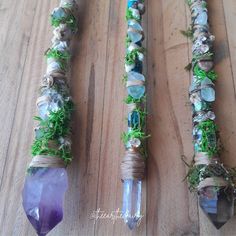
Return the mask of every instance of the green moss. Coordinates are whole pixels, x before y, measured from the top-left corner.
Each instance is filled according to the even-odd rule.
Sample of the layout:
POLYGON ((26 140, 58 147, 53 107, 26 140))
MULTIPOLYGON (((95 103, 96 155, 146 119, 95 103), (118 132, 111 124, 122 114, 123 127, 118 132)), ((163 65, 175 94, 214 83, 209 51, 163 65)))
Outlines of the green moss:
POLYGON ((222 177, 228 184, 233 186, 235 177, 236 177, 236 172, 235 168, 225 168, 222 164, 218 163, 217 164, 203 165, 191 165, 191 166, 186 177, 188 181, 190 191, 194 191, 197 190, 198 186, 199 186, 200 182, 207 178, 214 177, 222 177))
POLYGON ((122 135, 122 139, 125 144, 130 140, 134 138, 137 138, 142 141, 151 136, 149 135, 145 135, 145 133, 140 129, 133 129, 133 130, 126 132, 125 131, 122 135))
POLYGON ((190 71, 192 68, 192 63, 189 63, 189 64, 185 66, 185 70, 188 71, 190 71))
POLYGON ((145 111, 140 108, 142 107, 137 107, 134 111, 138 112, 140 117, 140 125, 142 129, 144 128, 146 121, 146 117, 148 113, 145 111))
POLYGON ((143 98, 138 99, 134 99, 132 96, 128 95, 124 100, 125 103, 128 104, 136 103, 139 104, 146 102, 146 96, 141 97, 143 98))
POLYGON ((215 71, 213 70, 212 70, 208 72, 205 71, 201 69, 199 69, 201 68, 197 65, 196 64, 193 70, 194 75, 196 75, 200 80, 204 80, 206 77, 213 81, 213 82, 216 81, 218 76, 217 75, 215 71))
POLYGON ((190 6, 192 4, 192 0, 185 0, 186 3, 190 6))
POLYGON ((126 19, 127 21, 131 19, 133 19, 137 21, 138 21, 142 20, 138 17, 133 16, 133 15, 131 10, 127 8, 126 13, 126 19))
POLYGON ((143 53, 144 52, 143 48, 137 48, 135 49, 130 52, 126 53, 125 60, 125 64, 130 65, 136 64, 135 63, 138 59, 138 57, 139 53, 143 53))
POLYGON ((189 27, 186 31, 182 30, 180 31, 184 36, 188 38, 193 39, 193 32, 192 27, 189 27))
POLYGON ((123 84, 126 84, 128 79, 128 77, 126 73, 125 76, 124 74, 122 80, 123 84))
POLYGON ((127 49, 132 41, 127 34, 125 41, 126 47, 127 49))
POLYGON ((202 122, 197 125, 197 129, 201 130, 202 132, 202 138, 200 144, 200 148, 202 152, 204 152, 208 153, 209 157, 212 157, 218 153, 219 149, 217 143, 217 141, 215 145, 210 144, 208 138, 212 135, 216 135, 217 131, 217 127, 213 120, 209 120, 202 122))
POLYGON ((203 8, 207 8, 207 2, 202 2, 202 6, 203 8))
POLYGON ((206 58, 211 59, 213 58, 214 54, 213 52, 207 52, 209 53, 201 54, 197 54, 193 55, 192 62, 193 65, 195 65, 198 61, 206 58))
POLYGON ((57 19, 52 16, 51 17, 51 25, 55 27, 57 27, 61 24, 66 24, 70 27, 73 32, 75 32, 77 29, 77 22, 74 16, 72 15, 68 15, 67 17, 63 17, 59 19, 57 19))
POLYGON ((47 58, 54 58, 58 60, 68 60, 70 59, 70 55, 67 51, 63 51, 63 52, 53 48, 50 48, 45 54, 47 58))
POLYGON ((40 138, 36 138, 32 146, 32 154, 33 156, 40 155, 54 155, 59 157, 63 159, 66 163, 70 162, 72 158, 71 155, 70 149, 67 147, 62 146, 60 149, 54 149, 49 147, 49 144, 52 140, 59 144, 59 141, 58 141, 60 137, 65 137, 70 134, 70 121, 71 113, 73 109, 73 102, 69 101, 61 108, 58 111, 50 113, 48 119, 44 120, 39 117, 35 117, 35 120, 39 121, 40 133, 41 133, 40 138))
POLYGON ((68 70, 67 69, 67 65, 69 58, 70 60, 70 55, 69 53, 65 51, 66 52, 62 52, 56 49, 52 48, 48 50, 45 54, 47 58, 53 58, 58 61, 59 64, 61 69, 64 71, 68 70))

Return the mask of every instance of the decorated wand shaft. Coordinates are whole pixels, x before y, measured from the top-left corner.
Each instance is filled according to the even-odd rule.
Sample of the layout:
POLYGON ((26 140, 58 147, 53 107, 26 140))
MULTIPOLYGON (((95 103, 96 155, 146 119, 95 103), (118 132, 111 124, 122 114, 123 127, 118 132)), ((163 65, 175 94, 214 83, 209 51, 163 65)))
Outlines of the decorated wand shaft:
POLYGON ((127 119, 128 123, 128 131, 122 135, 126 150, 124 158, 121 165, 121 172, 123 184, 123 207, 122 211, 124 220, 130 229, 132 229, 141 221, 141 204, 142 180, 145 175, 145 154, 146 154, 144 141, 146 137, 145 132, 145 118, 146 114, 144 109, 145 93, 145 78, 142 72, 144 53, 144 49, 142 46, 142 42, 144 38, 143 29, 141 25, 142 15, 145 10, 144 5, 142 0, 128 0, 127 4, 126 17, 128 27, 127 31, 126 44, 125 69, 126 73, 123 80, 125 81, 128 95, 125 101, 127 105, 128 115, 127 119))
POLYGON ((190 100, 192 104, 193 116, 193 139, 195 155, 194 156, 194 164, 190 169, 187 177, 189 182, 190 190, 197 190, 199 197, 199 204, 205 213, 215 226, 218 229, 228 221, 233 216, 233 191, 234 187, 233 182, 233 173, 231 169, 226 169, 220 161, 219 156, 219 141, 217 129, 215 122, 215 115, 212 109, 212 104, 215 100, 215 83, 217 76, 213 68, 214 64, 213 59, 214 54, 213 49, 213 42, 215 38, 209 31, 207 2, 204 0, 188 0, 188 4, 190 8, 192 21, 191 30, 187 32, 192 39, 192 61, 191 65, 193 74, 192 77, 192 82, 189 90, 190 100))
POLYGON ((51 15, 51 23, 54 28, 53 33, 52 45, 45 54, 47 61, 47 70, 43 79, 37 104, 38 116, 34 118, 38 123, 35 129, 35 139, 32 146, 32 160, 29 166, 23 191, 23 206, 26 214, 29 220, 35 229, 38 235, 43 236, 53 229, 63 219, 63 202, 68 183, 67 173, 65 167, 72 161, 70 134, 70 123, 73 104, 69 91, 67 80, 71 53, 70 44, 72 37, 77 30, 77 3, 73 0, 61 0, 59 7, 55 8, 51 15))

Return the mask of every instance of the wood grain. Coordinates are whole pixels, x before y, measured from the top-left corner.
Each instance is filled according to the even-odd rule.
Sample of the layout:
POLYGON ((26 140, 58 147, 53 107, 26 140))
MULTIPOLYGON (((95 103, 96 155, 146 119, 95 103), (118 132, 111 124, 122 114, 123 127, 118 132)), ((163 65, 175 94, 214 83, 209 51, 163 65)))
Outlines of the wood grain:
MULTIPOLYGON (((149 156, 147 169, 148 173, 143 189, 143 219, 140 226, 131 233, 120 219, 113 224, 110 219, 101 219, 95 222, 91 217, 92 212, 99 209, 108 213, 121 208, 122 194, 122 186, 119 175, 120 162, 123 155, 123 145, 120 139, 120 134, 125 128, 125 107, 122 101, 125 96, 125 89, 121 81, 123 73, 124 43, 126 28, 125 15, 126 1, 104 0, 97 1, 93 0, 88 1, 78 0, 79 8, 79 32, 73 43, 72 75, 70 81, 72 94, 76 105, 73 121, 73 147, 74 161, 68 169, 70 186, 66 196, 64 221, 51 232, 49 236, 131 235, 166 236, 194 235, 209 236, 236 236, 236 218, 231 219, 221 230, 217 232, 198 207, 196 197, 189 192, 184 178, 188 170, 180 158, 184 156, 190 163, 193 153, 191 131, 191 111, 188 100, 188 90, 190 75, 184 69, 191 56, 191 46, 189 41, 181 35, 179 31, 187 28, 190 22, 189 10, 183 0, 146 0, 146 12, 143 23, 145 28, 147 53, 145 70, 148 84, 147 107, 149 113, 147 125, 147 130, 152 136, 148 143, 149 156)), ((51 11, 58 4, 59 0, 22 0, 14 1, 1 0, 0 5, 0 47, 2 54, 0 58, 0 107, 1 111, 0 160, 0 236, 31 236, 35 234, 23 213, 21 195, 27 163, 30 159, 29 149, 33 139, 33 117, 36 111, 35 104, 40 80, 45 71, 44 51, 49 47, 52 34, 48 19, 51 11)), ((236 60, 236 2, 232 0, 213 0, 208 2, 212 33, 216 36, 215 48, 216 54, 216 69, 219 74, 217 85, 217 100, 215 107, 223 145, 222 160, 231 167, 236 166, 236 134, 236 108, 235 104, 236 60)))

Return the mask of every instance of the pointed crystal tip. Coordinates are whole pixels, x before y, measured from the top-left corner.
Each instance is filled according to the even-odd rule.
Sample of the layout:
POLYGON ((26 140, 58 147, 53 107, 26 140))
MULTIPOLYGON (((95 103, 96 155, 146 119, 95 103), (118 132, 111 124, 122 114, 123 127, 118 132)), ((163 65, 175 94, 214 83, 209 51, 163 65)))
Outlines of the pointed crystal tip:
POLYGON ((141 211, 141 200, 142 186, 142 182, 138 180, 137 180, 127 179, 129 180, 124 180, 123 187, 123 211, 122 209, 124 221, 128 226, 130 230, 134 229, 137 225, 138 226, 142 218, 141 211))
POLYGON ((141 219, 141 217, 125 217, 124 220, 127 225, 131 231, 132 230, 139 224, 139 223, 141 219))
POLYGON ((68 183, 66 170, 63 168, 31 168, 29 173, 26 178, 23 193, 23 204, 24 210, 30 222, 33 226, 39 236, 44 236, 55 227, 58 223, 62 221, 63 215, 63 201, 65 192, 67 188, 68 183))
POLYGON ((234 210, 234 201, 233 192, 232 188, 218 187, 210 186, 204 188, 199 191, 199 204, 203 211, 214 225, 217 229, 219 229, 233 216, 234 210))

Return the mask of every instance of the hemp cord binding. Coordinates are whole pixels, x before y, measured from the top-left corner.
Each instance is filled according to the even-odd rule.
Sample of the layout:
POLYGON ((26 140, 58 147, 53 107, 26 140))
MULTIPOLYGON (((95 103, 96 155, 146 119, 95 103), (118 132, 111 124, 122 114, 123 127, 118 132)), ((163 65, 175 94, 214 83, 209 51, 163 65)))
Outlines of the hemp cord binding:
POLYGON ((30 164, 29 163, 29 167, 41 167, 60 168, 65 168, 66 166, 65 162, 60 158, 55 156, 39 155, 35 156, 34 156, 30 164))
POLYGON ((126 151, 125 154, 124 158, 121 164, 121 179, 124 180, 129 179, 138 180, 142 180, 145 176, 145 161, 144 159, 139 152, 134 149, 130 149, 126 151))

